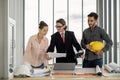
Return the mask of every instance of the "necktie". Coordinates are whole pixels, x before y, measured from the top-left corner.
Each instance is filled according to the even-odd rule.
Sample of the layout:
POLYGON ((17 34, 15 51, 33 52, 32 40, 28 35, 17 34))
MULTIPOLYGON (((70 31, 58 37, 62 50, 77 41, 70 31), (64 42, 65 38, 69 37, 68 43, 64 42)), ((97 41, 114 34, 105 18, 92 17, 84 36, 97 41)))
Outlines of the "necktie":
POLYGON ((63 42, 65 42, 65 37, 63 32, 61 35, 63 42))

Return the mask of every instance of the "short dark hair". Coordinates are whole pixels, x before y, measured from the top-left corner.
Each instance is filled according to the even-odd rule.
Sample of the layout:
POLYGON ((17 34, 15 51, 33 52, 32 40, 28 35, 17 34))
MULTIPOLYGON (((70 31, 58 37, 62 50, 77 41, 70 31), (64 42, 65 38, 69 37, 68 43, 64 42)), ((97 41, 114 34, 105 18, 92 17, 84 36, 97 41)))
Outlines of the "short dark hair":
POLYGON ((90 12, 92 13, 88 14, 88 17, 94 17, 95 20, 99 19, 98 18, 98 14, 94 12, 90 12))
POLYGON ((49 26, 43 21, 42 20, 39 24, 39 29, 43 29, 45 26, 49 26))
MULTIPOLYGON (((62 18, 59 19, 55 22, 57 23, 61 23, 63 26, 67 24, 66 23, 64 19, 62 18)), ((66 29, 68 27, 66 26, 64 29, 66 29)))

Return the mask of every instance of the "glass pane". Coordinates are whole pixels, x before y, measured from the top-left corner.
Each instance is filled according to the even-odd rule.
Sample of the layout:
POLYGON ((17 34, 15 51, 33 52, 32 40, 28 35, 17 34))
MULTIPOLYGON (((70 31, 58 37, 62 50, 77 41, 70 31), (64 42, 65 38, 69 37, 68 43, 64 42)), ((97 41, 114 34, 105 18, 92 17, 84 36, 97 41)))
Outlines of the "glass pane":
MULTIPOLYGON (((80 42, 82 35, 82 24, 81 26, 82 22, 82 14, 81 16, 82 12, 82 0, 70 0, 69 3, 69 30, 74 32, 77 39, 79 43, 80 43, 80 42)), ((76 59, 78 60, 78 64, 82 64, 82 59, 80 58, 76 59)))
MULTIPOLYGON (((114 34, 113 36, 114 32, 113 21, 114 20, 112 14, 113 16, 113 0, 111 0, 111 38, 113 42, 114 40, 114 34)), ((114 41, 113 44, 111 51, 112 49, 112 56, 111 54, 112 60, 113 63, 114 61, 114 41)))
POLYGON ((70 31, 74 31, 75 35, 79 42, 80 42, 82 34, 82 24, 81 26, 82 22, 82 14, 81 16, 82 12, 82 9, 81 11, 82 7, 82 0, 70 0, 69 3, 69 29, 70 31))
POLYGON ((91 12, 96 12, 96 0, 83 0, 83 12, 84 16, 82 17, 84 17, 83 22, 83 29, 89 28, 88 27, 88 25, 87 21, 88 23, 87 19, 87 15, 91 12))
MULTIPOLYGON (((46 36, 48 39, 50 43, 51 36, 53 33, 54 26, 53 25, 53 0, 39 0, 39 23, 41 21, 45 21, 48 25, 49 29, 47 34, 46 36)), ((49 60, 49 64, 52 64, 53 63, 53 59, 51 60, 49 60)))
POLYGON ((117 52, 118 56, 117 57, 118 61, 117 61, 120 66, 120 56, 119 52, 120 54, 120 0, 117 0, 117 15, 118 17, 119 16, 118 18, 117 16, 117 41, 118 41, 117 44, 117 49, 118 51, 117 52))
POLYGON ((25 43, 25 48, 28 41, 28 39, 29 39, 31 35, 37 34, 38 30, 38 0, 25 0, 25 41, 24 39, 25 43))
MULTIPOLYGON (((54 0, 54 24, 56 23, 56 19, 57 20, 60 18, 66 19, 65 20, 67 24, 67 0, 54 0)), ((56 29, 53 31, 56 32, 56 29)), ((56 25, 54 25, 54 26, 55 26, 56 25)))
POLYGON ((53 0, 39 0, 40 4, 39 2, 40 6, 39 4, 40 7, 39 8, 40 13, 39 11, 39 20, 41 21, 42 20, 46 22, 48 24, 49 28, 47 35, 46 35, 49 40, 50 40, 51 36, 53 32, 53 0))

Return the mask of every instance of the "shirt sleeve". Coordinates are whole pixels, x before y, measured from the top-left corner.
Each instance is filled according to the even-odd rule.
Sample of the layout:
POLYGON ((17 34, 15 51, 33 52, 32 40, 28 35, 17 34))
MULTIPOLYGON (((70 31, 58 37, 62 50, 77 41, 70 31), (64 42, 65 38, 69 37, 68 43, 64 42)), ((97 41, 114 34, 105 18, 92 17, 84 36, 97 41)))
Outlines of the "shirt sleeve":
POLYGON ((48 45, 48 38, 46 38, 45 45, 45 50, 47 53, 48 45))
POLYGON ((76 39, 75 34, 74 36, 74 32, 72 32, 73 44, 77 51, 83 50, 82 49, 80 45, 76 39))
POLYGON ((24 55, 24 61, 28 61, 28 63, 31 57, 31 52, 32 42, 31 44, 32 40, 31 38, 30 38, 27 44, 26 49, 24 55))
POLYGON ((101 32, 101 36, 102 38, 105 42, 105 47, 103 48, 103 52, 105 52, 109 50, 113 43, 108 34, 102 29, 101 32))
POLYGON ((84 31, 83 33, 81 43, 82 48, 86 49, 86 43, 84 35, 84 31))
POLYGON ((51 38, 50 44, 47 50, 47 52, 54 52, 55 43, 54 38, 52 35, 51 38))

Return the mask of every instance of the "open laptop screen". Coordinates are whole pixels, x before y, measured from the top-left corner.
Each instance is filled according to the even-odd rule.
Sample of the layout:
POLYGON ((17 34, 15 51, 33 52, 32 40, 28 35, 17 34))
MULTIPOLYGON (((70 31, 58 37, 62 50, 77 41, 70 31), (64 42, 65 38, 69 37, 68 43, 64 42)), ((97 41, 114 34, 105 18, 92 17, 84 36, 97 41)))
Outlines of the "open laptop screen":
POLYGON ((75 63, 54 63, 54 67, 53 70, 74 70, 75 68, 75 63))

